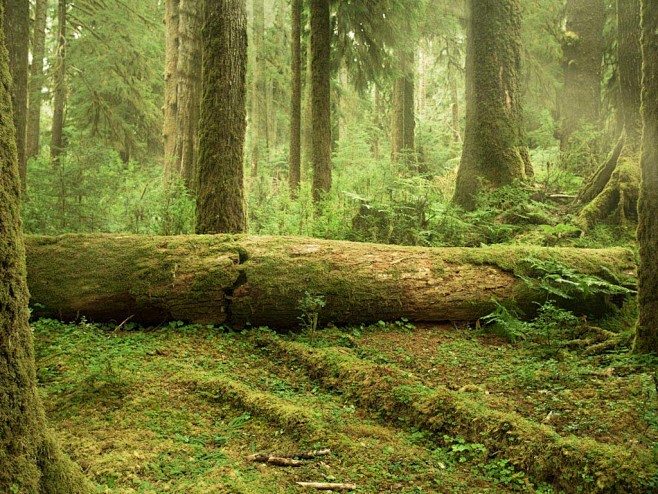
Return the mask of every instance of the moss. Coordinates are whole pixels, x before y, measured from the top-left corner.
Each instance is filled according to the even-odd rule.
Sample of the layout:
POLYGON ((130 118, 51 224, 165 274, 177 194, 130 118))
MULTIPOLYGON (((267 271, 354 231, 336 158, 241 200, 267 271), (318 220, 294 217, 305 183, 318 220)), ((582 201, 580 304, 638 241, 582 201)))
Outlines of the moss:
POLYGON ((642 451, 597 443, 592 440, 560 436, 548 426, 533 423, 515 414, 492 410, 465 395, 441 387, 429 389, 407 374, 392 367, 366 363, 348 354, 342 349, 340 354, 333 350, 311 350, 302 345, 261 336, 260 342, 276 353, 305 367, 309 373, 325 385, 346 392, 350 398, 387 419, 404 420, 414 427, 434 433, 438 438, 446 434, 483 444, 492 456, 501 455, 510 460, 512 464, 542 481, 549 482, 564 492, 644 492, 658 473, 658 466, 650 455, 642 451))

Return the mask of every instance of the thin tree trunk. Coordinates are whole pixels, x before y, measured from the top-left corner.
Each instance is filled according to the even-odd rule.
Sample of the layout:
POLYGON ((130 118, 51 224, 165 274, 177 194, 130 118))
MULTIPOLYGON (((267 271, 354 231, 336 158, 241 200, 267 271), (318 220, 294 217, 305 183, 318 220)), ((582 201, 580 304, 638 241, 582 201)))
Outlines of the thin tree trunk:
POLYGON ((296 197, 299 189, 301 178, 301 89, 301 18, 302 0, 291 0, 292 7, 291 12, 291 23, 292 27, 291 40, 291 62, 292 76, 291 99, 289 169, 289 186, 292 197, 296 197))
POLYGON ((14 120, 14 124, 16 131, 16 141, 18 162, 22 188, 25 188, 26 173, 27 167, 26 144, 28 86, 29 21, 29 0, 5 0, 6 10, 5 32, 7 49, 9 54, 9 71, 12 77, 11 91, 14 120))
POLYGON ((639 319, 634 346, 635 351, 643 353, 658 352, 658 265, 656 261, 658 257, 658 36, 658 10, 653 0, 642 0, 642 41, 643 67, 642 113, 644 126, 641 163, 642 175, 639 210, 638 240, 640 248, 639 287, 639 319))
MULTIPOLYGON (((355 324, 406 318, 419 321, 476 320, 492 311, 496 303, 513 302, 524 309, 533 310, 534 302, 547 300, 545 291, 529 289, 525 280, 511 272, 512 267, 525 276, 523 260, 530 256, 542 259, 554 259, 574 271, 610 277, 636 268, 633 253, 626 249, 553 249, 523 246, 504 246, 493 248, 419 248, 288 237, 218 236, 155 237, 116 235, 68 235, 54 238, 28 237, 28 277, 35 315, 69 319, 84 316, 94 321, 119 320, 132 316, 134 320, 146 323, 179 320, 201 323, 285 327, 298 326, 299 302, 306 292, 325 297, 326 305, 319 314, 322 323, 355 324)), ((595 313, 612 309, 603 299, 582 293, 571 302, 581 311, 595 313)))
POLYGON ((173 159, 179 161, 175 168, 179 170, 188 188, 192 190, 196 189, 197 131, 200 108, 201 70, 201 41, 202 13, 199 6, 199 2, 195 0, 180 0, 178 8, 179 17, 178 28, 178 50, 176 72, 176 123, 174 141, 173 159))
POLYGON ((331 113, 330 81, 331 73, 331 62, 330 57, 331 37, 330 14, 329 0, 311 0, 310 5, 311 27, 311 68, 312 76, 311 99, 312 121, 312 152, 313 182, 312 191, 314 201, 318 202, 330 191, 332 182, 331 162, 332 146, 331 113))
POLYGON ((246 13, 244 0, 205 0, 205 24, 203 30, 203 69, 201 119, 199 136, 198 195, 196 217, 196 233, 241 233, 247 230, 247 220, 244 190, 244 146, 246 127, 246 72, 247 50, 246 13))
POLYGON ((178 76, 177 71, 180 41, 179 34, 180 12, 179 13, 180 0, 165 0, 165 63, 164 86, 164 120, 163 127, 164 149, 164 171, 165 181, 180 176, 180 162, 175 153, 176 131, 178 108, 177 90, 178 86, 178 76))
POLYGON ((338 75, 339 88, 338 93, 338 136, 338 140, 347 140, 347 115, 349 111, 349 104, 347 100, 347 93, 349 85, 349 78, 347 68, 345 64, 341 63, 338 75))
POLYGON ((451 103, 452 129, 453 140, 458 143, 462 141, 460 125, 460 111, 459 98, 458 94, 457 85, 454 75, 450 74, 449 79, 451 103))
POLYGON ((380 139, 383 132, 382 123, 382 115, 383 111, 380 91, 378 86, 376 83, 373 90, 374 108, 374 133, 372 145, 372 149, 373 159, 377 161, 381 158, 380 147, 380 139))
POLYGON ((566 12, 566 29, 562 41, 564 76, 564 87, 560 103, 560 115, 562 122, 560 134, 561 149, 567 149, 571 135, 586 124, 597 126, 599 122, 599 114, 601 94, 601 75, 604 46, 603 32, 606 18, 606 10, 603 0, 568 0, 566 12))
POLYGON ((40 146, 40 123, 42 96, 42 90, 45 83, 44 74, 45 40, 45 35, 49 0, 36 0, 35 7, 35 20, 33 36, 32 53, 32 62, 30 70, 28 122, 27 125, 27 157, 28 159, 39 154, 40 146))
POLYGON ((0 457, 2 464, 0 471, 0 492, 32 494, 86 494, 94 491, 84 478, 79 468, 63 455, 47 427, 44 411, 37 392, 35 367, 31 332, 28 321, 29 315, 24 241, 21 229, 19 195, 20 183, 15 130, 13 124, 9 89, 8 53, 5 48, 3 27, 5 2, 0 2, 0 116, 0 195, 2 202, 0 209, 0 256, 2 260, 0 268, 0 457))
POLYGON ((482 191, 482 187, 495 189, 511 183, 516 179, 525 179, 531 172, 522 121, 520 79, 520 34, 521 10, 519 0, 470 0, 471 13, 468 32, 466 70, 466 119, 465 140, 453 202, 468 210, 475 208, 477 195, 482 191))
POLYGON ((642 131, 642 120, 640 112, 641 100, 642 54, 640 40, 640 0, 618 0, 617 5, 619 77, 620 81, 621 111, 621 120, 626 132, 627 142, 630 150, 633 154, 639 149, 642 131))
POLYGON ((305 85, 303 89, 302 124, 302 164, 306 172, 311 167, 313 146, 312 139, 313 135, 312 128, 312 97, 311 93, 312 83, 312 66, 311 62, 312 56, 310 39, 310 34, 307 42, 306 57, 305 85))
POLYGON ((391 158, 395 163, 404 159, 408 166, 417 161, 413 156, 415 149, 415 128, 414 77, 413 73, 414 69, 413 52, 400 52, 399 57, 399 63, 402 74, 394 83, 391 131, 391 158))
POLYGON ((257 177, 259 165, 264 139, 266 143, 267 127, 267 116, 266 91, 265 82, 263 78, 263 67, 264 59, 263 55, 264 43, 264 0, 254 0, 253 7, 252 48, 252 69, 251 124, 250 128, 251 132, 251 177, 257 177))
POLYGON ((64 148, 63 133, 65 114, 65 108, 67 96, 66 67, 66 49, 67 45, 66 36, 67 10, 67 0, 59 0, 58 5, 58 19, 57 48, 56 61, 54 71, 54 91, 53 114, 51 138, 51 147, 50 151, 52 164, 55 167, 59 166, 60 158, 64 148))

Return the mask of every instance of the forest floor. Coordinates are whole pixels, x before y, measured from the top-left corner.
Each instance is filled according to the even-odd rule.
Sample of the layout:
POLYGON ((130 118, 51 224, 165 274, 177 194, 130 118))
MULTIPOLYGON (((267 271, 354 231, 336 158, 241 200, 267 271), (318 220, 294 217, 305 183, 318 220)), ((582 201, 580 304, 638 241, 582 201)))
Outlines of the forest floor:
MULTIPOLYGON (((34 322, 38 380, 49 418, 66 449, 104 493, 298 493, 297 481, 352 483, 361 493, 450 493, 561 492, 518 467, 524 463, 517 450, 493 451, 472 415, 496 410, 529 424, 545 424, 561 436, 652 456, 658 451, 658 413, 655 364, 629 355, 626 350, 587 357, 544 342, 520 341, 514 344, 471 327, 452 325, 415 325, 405 322, 348 328, 331 328, 312 334, 275 335, 266 329, 238 333, 215 327, 187 326, 177 323, 161 328, 111 328, 82 323, 66 325, 49 319, 34 322), (417 390, 427 395, 437 389, 473 405, 462 436, 459 416, 444 417, 447 432, 437 433, 413 415, 425 413, 417 404, 417 390), (249 454, 309 451, 328 447, 332 454, 304 461, 299 467, 283 467, 249 461, 249 454), (380 396, 382 383, 399 384, 392 396, 380 396)), ((580 480, 570 480, 571 492, 590 492, 596 480, 583 471, 580 480)))

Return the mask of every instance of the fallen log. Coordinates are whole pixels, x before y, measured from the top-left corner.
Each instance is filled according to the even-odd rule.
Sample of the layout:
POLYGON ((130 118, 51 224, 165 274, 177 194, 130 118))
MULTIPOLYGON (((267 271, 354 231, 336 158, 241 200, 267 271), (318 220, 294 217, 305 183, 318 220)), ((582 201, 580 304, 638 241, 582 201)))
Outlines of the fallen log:
MULTIPOLYGON (((480 248, 419 248, 283 237, 211 236, 156 237, 98 234, 51 237, 33 236, 27 238, 27 267, 33 315, 73 320, 83 316, 92 321, 123 321, 130 317, 143 324, 158 324, 168 321, 208 324, 228 324, 239 327, 248 323, 278 328, 297 326, 300 314, 299 303, 306 293, 322 297, 326 302, 319 315, 321 324, 365 323, 406 318, 413 321, 475 320, 491 311, 495 300, 529 309, 546 300, 546 294, 531 288, 519 275, 525 276, 526 259, 553 259, 572 270, 610 278, 635 271, 633 253, 624 249, 589 250, 522 246, 496 246, 480 248)), ((575 305, 593 312, 605 310, 604 300, 583 294, 571 300, 575 305)))

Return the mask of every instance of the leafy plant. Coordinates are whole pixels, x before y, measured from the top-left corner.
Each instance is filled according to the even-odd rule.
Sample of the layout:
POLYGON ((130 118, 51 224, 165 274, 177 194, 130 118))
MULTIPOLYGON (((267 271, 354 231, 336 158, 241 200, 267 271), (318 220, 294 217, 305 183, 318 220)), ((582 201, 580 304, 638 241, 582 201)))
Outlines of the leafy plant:
POLYGON ((305 290, 305 294, 299 302, 298 307, 302 314, 298 318, 302 329, 308 332, 311 342, 314 343, 318 324, 319 316, 321 309, 325 307, 326 303, 326 298, 322 295, 315 295, 305 290))
POLYGON ((520 320, 517 313, 496 302, 496 307, 494 311, 480 319, 485 323, 484 331, 500 336, 511 343, 515 343, 520 339, 525 339, 529 330, 529 324, 520 320))

